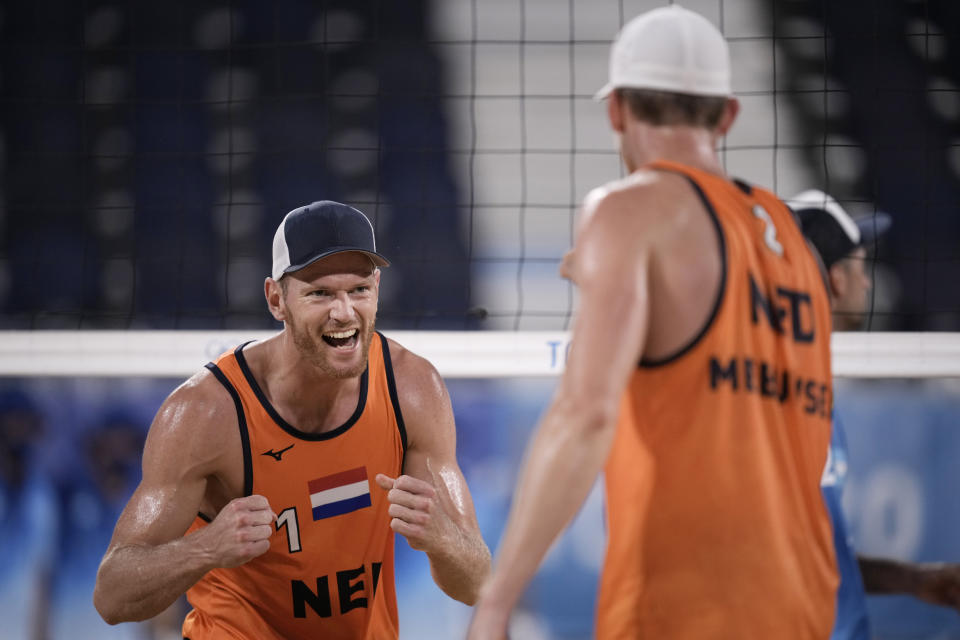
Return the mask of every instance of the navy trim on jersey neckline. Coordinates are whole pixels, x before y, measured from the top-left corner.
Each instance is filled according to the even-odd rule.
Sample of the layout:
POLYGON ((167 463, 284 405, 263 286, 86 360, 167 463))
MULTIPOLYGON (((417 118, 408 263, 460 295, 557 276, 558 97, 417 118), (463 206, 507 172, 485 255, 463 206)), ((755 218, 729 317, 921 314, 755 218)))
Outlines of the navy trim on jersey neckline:
POLYGON ((243 348, 252 341, 239 345, 233 353, 247 382, 263 407, 278 426, 293 437, 303 440, 312 441, 330 440, 344 433, 358 421, 363 412, 367 399, 369 366, 365 369, 360 378, 360 386, 357 406, 354 412, 346 422, 333 430, 320 433, 314 433, 304 432, 291 425, 281 417, 269 401, 254 377, 243 354, 243 348))
POLYGON ((732 179, 733 184, 739 188, 745 195, 752 197, 753 193, 753 186, 749 183, 741 179, 737 178, 732 179))
MULTIPOLYGON (((211 362, 206 365, 220 383, 224 386, 231 396, 235 405, 238 417, 238 426, 240 434, 243 456, 244 475, 243 497, 251 495, 253 486, 252 457, 248 429, 242 402, 238 393, 227 377, 217 365, 211 362)), ((200 517, 206 518, 201 512, 200 517)))
POLYGON ((717 316, 726 292, 728 265, 726 243, 724 232, 714 207, 696 180, 683 172, 661 167, 655 167, 655 169, 667 171, 686 178, 692 186, 702 202, 716 230, 721 260, 721 275, 719 291, 712 309, 703 327, 688 343, 675 352, 665 357, 656 359, 640 358, 639 367, 650 368, 666 365, 680 358, 694 348, 704 337, 712 325, 717 316))
POLYGON ((407 450, 407 434, 400 406, 392 362, 387 339, 383 334, 377 331, 381 341, 384 364, 386 375, 389 394, 393 407, 398 429, 401 439, 404 458, 407 450))

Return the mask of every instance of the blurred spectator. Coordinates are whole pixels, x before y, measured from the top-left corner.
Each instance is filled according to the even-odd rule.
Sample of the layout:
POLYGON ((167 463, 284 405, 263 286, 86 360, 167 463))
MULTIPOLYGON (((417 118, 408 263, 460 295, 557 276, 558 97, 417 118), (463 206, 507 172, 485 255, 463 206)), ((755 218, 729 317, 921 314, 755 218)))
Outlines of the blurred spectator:
POLYGON ((52 549, 54 544, 57 518, 52 491, 37 463, 38 446, 44 433, 44 420, 34 400, 21 390, 15 388, 0 390, 0 546, 4 550, 0 555, 0 618, 3 622, 2 637, 10 640, 47 638, 48 601, 45 595, 50 581, 52 549))
POLYGON ((106 638, 153 639, 178 638, 184 612, 181 602, 156 619, 142 623, 124 624, 112 627, 104 623, 93 607, 92 601, 96 575, 100 560, 109 542, 116 519, 140 480, 140 458, 147 426, 122 409, 109 407, 92 427, 78 433, 75 468, 66 470, 58 484, 58 493, 62 523, 55 574, 51 591, 52 612, 50 625, 53 638, 106 638))

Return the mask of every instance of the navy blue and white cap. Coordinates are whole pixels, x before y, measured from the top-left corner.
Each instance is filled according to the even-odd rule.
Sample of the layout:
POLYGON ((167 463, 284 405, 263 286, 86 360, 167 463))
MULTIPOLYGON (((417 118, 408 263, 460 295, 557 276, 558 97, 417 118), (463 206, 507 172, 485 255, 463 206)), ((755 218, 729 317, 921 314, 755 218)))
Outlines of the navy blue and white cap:
POLYGON ((354 251, 367 255, 376 266, 389 266, 389 261, 377 251, 373 226, 365 215, 354 207, 331 201, 317 201, 290 211, 280 224, 274 236, 273 249, 272 279, 278 280, 288 273, 296 271, 333 254, 354 251))
POLYGON ((826 267, 830 267, 839 260, 849 255, 855 248, 869 244, 890 227, 892 220, 889 214, 882 212, 854 219, 843 208, 833 197, 819 190, 812 189, 803 192, 785 201, 799 218, 803 233, 817 249, 826 267))

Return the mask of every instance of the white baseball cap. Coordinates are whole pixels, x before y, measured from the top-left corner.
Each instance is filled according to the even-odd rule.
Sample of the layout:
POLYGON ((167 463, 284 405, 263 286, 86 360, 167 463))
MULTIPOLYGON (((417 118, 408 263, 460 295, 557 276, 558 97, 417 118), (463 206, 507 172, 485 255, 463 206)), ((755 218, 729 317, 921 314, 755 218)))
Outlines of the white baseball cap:
POLYGON ((671 5, 646 12, 634 18, 622 28, 612 45, 609 66, 609 81, 594 97, 599 100, 608 97, 613 90, 620 88, 648 89, 701 96, 732 96, 729 50, 724 37, 714 25, 701 15, 677 5, 671 5))

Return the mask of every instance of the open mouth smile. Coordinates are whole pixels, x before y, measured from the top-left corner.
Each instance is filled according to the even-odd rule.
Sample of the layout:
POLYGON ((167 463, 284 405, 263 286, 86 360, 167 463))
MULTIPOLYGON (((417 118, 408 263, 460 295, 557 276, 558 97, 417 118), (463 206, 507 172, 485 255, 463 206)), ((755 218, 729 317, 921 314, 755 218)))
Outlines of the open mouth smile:
POLYGON ((351 349, 357 344, 359 333, 357 329, 351 329, 349 330, 334 332, 326 332, 322 334, 323 341, 334 348, 343 349, 351 349))

